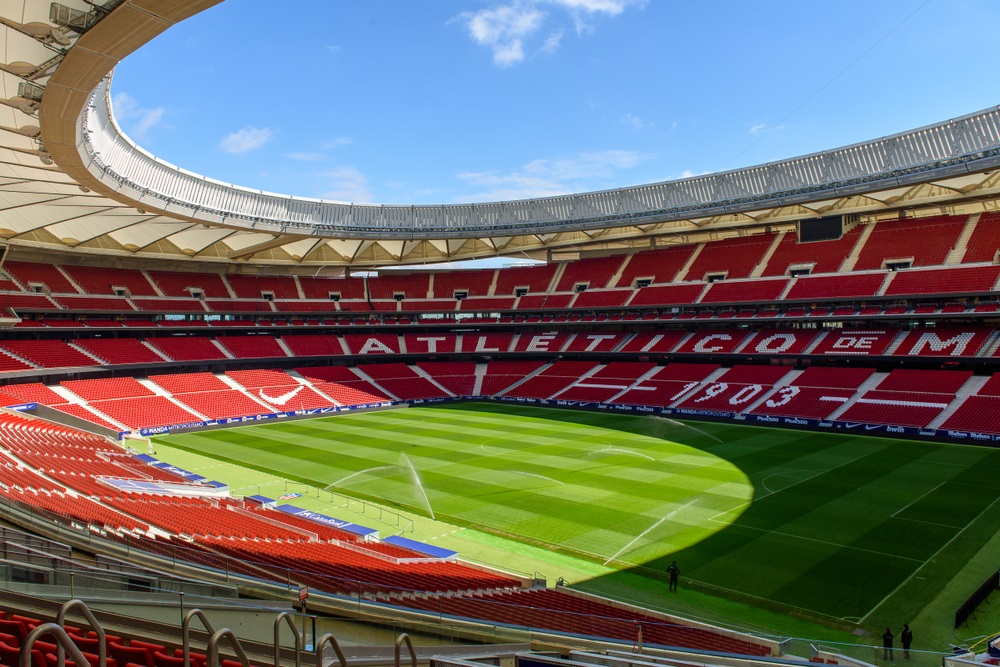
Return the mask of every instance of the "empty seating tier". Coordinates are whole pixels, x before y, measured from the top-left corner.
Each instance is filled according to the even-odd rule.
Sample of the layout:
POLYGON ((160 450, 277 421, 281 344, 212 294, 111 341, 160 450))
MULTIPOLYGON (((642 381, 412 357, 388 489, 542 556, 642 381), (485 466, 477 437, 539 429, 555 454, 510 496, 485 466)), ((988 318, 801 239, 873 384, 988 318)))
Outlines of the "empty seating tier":
POLYGON ((913 266, 928 266, 942 264, 950 250, 953 248, 967 221, 967 216, 938 216, 922 219, 878 222, 865 243, 853 270, 881 269, 889 261, 911 261, 913 266))

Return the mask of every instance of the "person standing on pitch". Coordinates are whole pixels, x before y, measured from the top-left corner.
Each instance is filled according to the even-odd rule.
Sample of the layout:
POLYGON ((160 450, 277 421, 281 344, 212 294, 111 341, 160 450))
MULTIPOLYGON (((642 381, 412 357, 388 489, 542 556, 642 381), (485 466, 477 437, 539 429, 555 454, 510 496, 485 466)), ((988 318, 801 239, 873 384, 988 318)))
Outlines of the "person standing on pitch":
POLYGON ((904 624, 901 634, 901 643, 903 650, 904 659, 910 659, 910 649, 912 642, 912 631, 909 629, 908 624, 904 624))
POLYGON ((883 660, 894 661, 893 648, 893 635, 890 628, 887 627, 885 632, 882 637, 883 641, 883 660))
POLYGON ((677 592, 679 573, 680 571, 675 559, 666 571, 669 576, 669 590, 673 592, 677 592))

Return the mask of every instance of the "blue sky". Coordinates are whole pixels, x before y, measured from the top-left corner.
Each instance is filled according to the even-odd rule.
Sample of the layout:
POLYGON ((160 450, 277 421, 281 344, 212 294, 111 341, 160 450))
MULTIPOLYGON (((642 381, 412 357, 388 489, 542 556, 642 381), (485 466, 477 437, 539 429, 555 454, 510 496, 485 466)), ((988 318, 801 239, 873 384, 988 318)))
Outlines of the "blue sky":
POLYGON ((534 197, 660 181, 780 159, 878 137, 996 105, 996 32, 1000 24, 1000 4, 989 0, 896 0, 857 2, 566 0, 366 2, 229 0, 177 26, 125 60, 116 71, 113 90, 116 113, 127 134, 152 153, 194 172, 257 189, 344 201, 428 204, 534 197))

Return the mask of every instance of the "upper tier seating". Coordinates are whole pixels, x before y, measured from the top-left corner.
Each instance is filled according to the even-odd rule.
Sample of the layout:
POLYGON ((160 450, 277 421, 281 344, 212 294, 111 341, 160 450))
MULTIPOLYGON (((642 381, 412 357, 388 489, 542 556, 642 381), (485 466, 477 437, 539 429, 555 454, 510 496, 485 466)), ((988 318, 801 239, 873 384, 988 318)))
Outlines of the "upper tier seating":
POLYGON ((618 308, 622 307, 633 293, 632 289, 593 290, 589 289, 577 295, 572 308, 579 309, 618 308))
POLYGON ((367 282, 369 298, 379 300, 394 300, 397 294, 401 294, 408 299, 423 299, 429 297, 430 273, 415 272, 411 273, 400 273, 387 271, 376 277, 368 277, 367 282))
POLYGON ((585 285, 590 289, 601 289, 614 286, 608 284, 611 279, 621 266, 623 258, 620 254, 606 257, 586 258, 565 264, 564 271, 554 291, 561 292, 575 291, 575 287, 580 284, 585 285))
POLYGON ((644 306, 679 305, 693 304, 706 287, 704 283, 687 283, 672 285, 656 285, 643 288, 636 293, 629 305, 633 307, 644 306))
POLYGON ((775 238, 773 233, 748 237, 737 237, 706 243, 683 278, 689 281, 705 280, 708 274, 724 274, 727 279, 746 278, 761 260, 775 238))
POLYGON ((78 291, 60 271, 55 265, 42 263, 34 263, 14 261, 6 261, 3 266, 4 271, 18 281, 26 289, 30 289, 31 284, 43 284, 49 291, 57 293, 78 293, 78 291))
POLYGON ((270 302, 263 300, 229 300, 209 299, 204 302, 213 312, 236 313, 271 313, 270 302))
POLYGON ((365 288, 365 278, 331 278, 300 276, 299 281, 306 299, 315 299, 330 300, 330 294, 336 294, 342 299, 353 299, 362 300, 366 299, 365 288))
POLYGON ((230 294, 221 276, 213 273, 207 273, 152 271, 147 272, 153 280, 165 295, 169 297, 188 297, 192 295, 192 290, 202 293, 207 298, 229 298, 230 294))
POLYGON ((136 298, 132 301, 140 310, 155 313, 202 313, 206 312, 203 301, 197 299, 155 298, 136 298))
POLYGON ((936 216, 922 219, 878 222, 863 248, 853 269, 858 271, 883 268, 884 261, 912 259, 912 266, 929 266, 942 264, 950 250, 954 247, 968 219, 968 216, 936 216))
MULTIPOLYGON (((453 299, 456 291, 466 292, 468 296, 486 296, 494 277, 494 270, 490 269, 483 270, 471 270, 439 271, 434 274, 433 289, 433 296, 438 299, 453 299)), ((420 296, 416 298, 424 298, 420 296)))
POLYGON ((566 293, 568 294, 531 294, 520 297, 517 308, 521 310, 552 309, 558 309, 567 308, 573 300, 575 295, 566 293))
POLYGON ((513 267, 501 269, 497 272, 497 277, 494 294, 500 296, 513 295, 516 289, 525 289, 529 292, 536 293, 547 292, 551 281, 557 268, 556 264, 544 264, 535 266, 513 267))
POLYGON ((763 276, 787 275, 792 267, 811 267, 810 273, 832 273, 838 270, 857 242, 863 228, 857 225, 838 240, 799 243, 796 231, 787 232, 767 263, 763 276))
POLYGON ((881 273, 868 273, 870 274, 811 276, 797 278, 784 298, 787 300, 820 299, 838 299, 874 296, 881 287, 885 280, 885 275, 881 273))
POLYGON ((71 311, 127 312, 131 312, 135 310, 124 297, 115 297, 83 296, 77 295, 54 295, 49 298, 71 311))
POLYGON ((38 310, 36 311, 53 311, 56 307, 55 302, 47 296, 43 294, 4 293, 0 295, 0 307, 14 309, 16 312, 38 310))
POLYGON ((961 294, 970 294, 991 292, 1000 277, 1000 266, 981 266, 977 267, 965 267, 919 271, 909 270, 898 271, 886 290, 885 295, 961 294))
POLYGON ((691 244, 681 246, 652 250, 633 254, 617 283, 620 288, 633 287, 638 279, 645 279, 650 280, 654 283, 667 283, 671 282, 690 257, 696 245, 691 244))
POLYGON ((788 284, 788 279, 761 279, 742 281, 735 281, 725 280, 712 283, 709 289, 701 298, 700 303, 755 302, 762 301, 776 301, 785 290, 788 284))
POLYGON ((96 295, 116 295, 115 288, 125 288, 131 295, 144 296, 157 296, 153 287, 140 270, 104 267, 74 266, 66 266, 62 267, 71 277, 86 293, 96 295))
POLYGON ((501 297, 471 297, 464 299, 459 302, 460 309, 464 311, 472 311, 487 312, 513 309, 515 297, 509 296, 503 296, 501 297))
POLYGON ((1000 213, 994 212, 989 212, 981 214, 975 229, 968 242, 966 251, 962 261, 966 263, 993 262, 1000 247, 1000 213))
POLYGON ((249 299, 260 299, 267 293, 278 299, 295 299, 299 297, 294 278, 287 276, 256 276, 236 274, 231 274, 226 276, 231 288, 238 298, 249 299))

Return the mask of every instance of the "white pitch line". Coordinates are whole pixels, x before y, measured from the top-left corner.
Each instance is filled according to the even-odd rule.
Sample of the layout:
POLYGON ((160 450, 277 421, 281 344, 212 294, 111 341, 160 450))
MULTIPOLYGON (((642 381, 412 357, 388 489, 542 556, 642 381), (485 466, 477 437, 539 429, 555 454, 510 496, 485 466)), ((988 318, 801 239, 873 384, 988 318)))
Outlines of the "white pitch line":
POLYGON ((898 514, 903 512, 932 493, 946 484, 950 480, 946 480, 926 492, 891 515, 890 518, 897 518, 898 514))
POLYGON ((764 499, 768 497, 797 486, 823 474, 833 471, 861 460, 871 453, 867 453, 860 456, 828 469, 820 470, 815 474, 775 491, 747 501, 715 515, 708 520, 713 521, 720 517, 764 499))
POLYGON ((672 517, 679 511, 694 502, 697 498, 691 498, 688 502, 672 511, 660 519, 637 536, 602 564, 605 566, 627 550, 640 539, 647 534, 672 517))
POLYGON ((820 539, 803 536, 785 532, 750 526, 739 526, 742 528, 761 532, 772 535, 777 535, 790 538, 818 543, 843 549, 847 549, 865 552, 881 556, 907 560, 919 563, 924 563, 919 559, 867 549, 820 539))
POLYGON ((895 594, 929 563, 935 559, 939 554, 960 536, 972 525, 977 521, 999 501, 999 496, 975 517, 971 520, 933 554, 925 561, 895 588, 873 607, 866 615, 862 617, 861 622, 865 622, 869 617, 891 597, 895 594))

